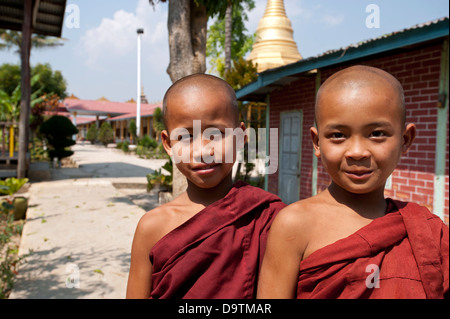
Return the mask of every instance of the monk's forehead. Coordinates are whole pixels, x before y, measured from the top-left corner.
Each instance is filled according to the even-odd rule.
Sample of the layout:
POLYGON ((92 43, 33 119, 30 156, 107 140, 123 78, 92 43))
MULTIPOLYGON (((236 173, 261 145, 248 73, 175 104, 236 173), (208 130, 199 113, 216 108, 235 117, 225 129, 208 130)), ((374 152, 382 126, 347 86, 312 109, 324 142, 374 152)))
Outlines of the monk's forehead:
POLYGON ((226 84, 218 80, 211 77, 198 77, 193 77, 180 82, 175 85, 168 94, 168 98, 169 98, 185 94, 189 92, 196 91, 213 91, 216 93, 220 93, 228 95, 235 92, 229 89, 226 84))
POLYGON ((351 67, 338 72, 326 80, 321 91, 332 90, 336 90, 346 88, 357 88, 367 86, 389 89, 390 88, 395 92, 401 93, 401 87, 398 81, 390 74, 380 69, 364 66, 354 66, 356 67, 351 67))
POLYGON ((332 98, 353 96, 356 91, 364 90, 365 94, 371 94, 384 95, 387 101, 389 100, 393 102, 391 105, 395 105, 401 113, 402 121, 405 121, 406 114, 405 110, 403 89, 399 81, 389 73, 377 68, 365 66, 355 66, 340 71, 331 76, 323 83, 318 92, 315 108, 315 116, 316 124, 322 108, 329 104, 322 102, 325 97, 332 98))

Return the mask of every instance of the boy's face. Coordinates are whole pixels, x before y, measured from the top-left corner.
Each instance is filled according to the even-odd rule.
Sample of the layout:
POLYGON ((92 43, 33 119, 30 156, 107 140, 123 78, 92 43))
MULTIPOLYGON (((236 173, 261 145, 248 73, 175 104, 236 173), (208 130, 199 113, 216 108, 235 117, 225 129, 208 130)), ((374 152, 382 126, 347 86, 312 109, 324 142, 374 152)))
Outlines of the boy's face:
POLYGON ((399 99, 393 88, 386 85, 379 86, 349 87, 323 92, 318 106, 317 121, 317 128, 311 128, 311 132, 315 149, 316 156, 320 156, 325 168, 335 184, 352 193, 364 194, 379 190, 384 190, 386 180, 395 168, 402 153, 407 151, 415 136, 415 127, 410 123, 406 128, 403 122, 399 99))
MULTIPOLYGON (((168 117, 167 130, 162 132, 163 143, 166 150, 173 159, 181 173, 192 183, 201 188, 211 188, 217 186, 225 179, 231 177, 232 168, 236 158, 235 141, 234 135, 225 134, 226 128, 233 129, 239 125, 236 121, 236 114, 231 105, 226 91, 195 86, 190 86, 170 96, 167 100, 168 117)), ((245 131, 245 126, 241 122, 241 128, 245 131)))

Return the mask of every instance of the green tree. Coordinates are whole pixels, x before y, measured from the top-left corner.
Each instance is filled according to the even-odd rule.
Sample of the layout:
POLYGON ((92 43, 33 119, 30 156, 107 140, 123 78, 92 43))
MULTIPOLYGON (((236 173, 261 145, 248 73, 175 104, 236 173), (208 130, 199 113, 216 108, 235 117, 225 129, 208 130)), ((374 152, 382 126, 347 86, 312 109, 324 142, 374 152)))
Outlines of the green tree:
POLYGON ((78 133, 78 130, 68 118, 64 116, 54 115, 49 119, 42 124, 40 128, 40 132, 44 135, 48 142, 51 147, 48 152, 50 159, 57 158, 60 160, 65 157, 71 156, 74 152, 65 148, 75 144, 75 141, 71 139, 73 135, 78 133))
POLYGON ((238 90, 247 85, 257 80, 257 66, 250 60, 246 60, 242 57, 240 57, 233 63, 233 67, 229 71, 224 74, 224 79, 234 88, 232 89, 238 90))
MULTIPOLYGON (((10 95, 8 93, 0 89, 0 121, 5 121, 18 122, 20 113, 21 89, 21 85, 19 82, 16 87, 10 95)), ((40 88, 31 93, 31 107, 32 107, 43 100, 41 95, 42 89, 40 88)), ((35 75, 31 80, 32 85, 36 83, 39 79, 39 75, 35 75)))
POLYGON ((42 92, 48 94, 54 94, 59 95, 60 99, 64 99, 67 95, 66 88, 67 90, 67 83, 62 74, 59 70, 53 71, 49 63, 44 64, 38 64, 31 68, 31 73, 32 77, 39 74, 39 78, 35 86, 42 88, 42 92))
POLYGON ((206 47, 206 54, 209 58, 211 67, 210 72, 218 72, 219 76, 223 77, 226 71, 232 67, 231 62, 245 56, 251 49, 257 34, 246 34, 247 30, 245 26, 245 21, 248 21, 247 11, 251 11, 254 7, 254 0, 242 0, 240 1, 230 1, 232 11, 226 15, 219 13, 216 20, 208 30, 208 35, 206 47))
POLYGON ((20 65, 18 64, 9 64, 5 63, 0 66, 0 89, 10 95, 11 95, 20 82, 21 80, 20 75, 21 77, 20 65))
POLYGON ((158 141, 160 140, 160 136, 161 132, 165 129, 163 121, 163 116, 161 108, 157 107, 154 112, 153 115, 152 124, 156 139, 158 141))
POLYGON ((110 124, 109 123, 105 121, 101 126, 98 136, 99 141, 104 145, 106 146, 108 143, 112 143, 114 140, 114 134, 110 124))
POLYGON ((137 128, 135 120, 130 120, 128 127, 129 133, 130 131, 130 136, 132 140, 132 142, 137 143, 137 128))
MULTIPOLYGON (((50 95, 54 94, 58 95, 62 99, 67 96, 66 88, 67 90, 67 83, 60 71, 53 71, 51 66, 48 63, 44 64, 40 64, 40 63, 31 68, 31 76, 33 77, 39 74, 39 79, 32 84, 32 90, 41 89, 42 94, 46 94, 50 95)), ((11 95, 14 90, 20 83, 20 66, 12 64, 4 64, 0 66, 0 89, 11 95)))
POLYGON ((89 127, 89 128, 86 135, 86 139, 90 141, 92 145, 93 144, 94 144, 97 139, 98 135, 98 130, 96 124, 94 124, 89 127))
MULTIPOLYGON (((0 50, 9 50, 14 49, 16 54, 20 54, 22 42, 22 33, 19 31, 15 31, 0 29, 0 50)), ((49 37, 41 35, 33 34, 31 38, 31 44, 32 48, 38 48, 36 49, 44 48, 60 46, 64 44, 62 41, 65 39, 59 38, 49 37)))

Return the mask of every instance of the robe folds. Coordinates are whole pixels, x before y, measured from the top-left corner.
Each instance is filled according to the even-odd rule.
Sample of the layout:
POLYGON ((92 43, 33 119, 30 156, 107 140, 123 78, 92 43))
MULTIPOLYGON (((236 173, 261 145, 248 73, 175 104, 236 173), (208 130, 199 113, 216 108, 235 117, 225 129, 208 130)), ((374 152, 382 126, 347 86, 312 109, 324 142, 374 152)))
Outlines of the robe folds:
POLYGON ((255 298, 256 292, 257 277, 264 252, 269 228, 277 212, 286 206, 277 196, 242 182, 236 182, 225 197, 215 202, 199 212, 180 226, 173 230, 156 243, 150 253, 150 259, 153 265, 151 298, 224 299, 242 299, 255 298))
POLYGON ((376 219, 366 226, 349 236, 314 252, 301 262, 297 290, 297 298, 323 298, 330 299, 339 298, 354 299, 358 298, 379 299, 399 299, 448 298, 449 284, 449 229, 438 217, 419 205, 387 199, 388 208, 385 216, 376 219))

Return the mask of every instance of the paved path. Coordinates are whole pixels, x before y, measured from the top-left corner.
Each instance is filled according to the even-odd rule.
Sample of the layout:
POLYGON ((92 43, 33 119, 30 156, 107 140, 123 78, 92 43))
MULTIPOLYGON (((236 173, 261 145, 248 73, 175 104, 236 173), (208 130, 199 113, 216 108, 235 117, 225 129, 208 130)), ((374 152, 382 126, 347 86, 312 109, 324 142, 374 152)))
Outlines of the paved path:
POLYGON ((21 241, 19 254, 23 255, 32 250, 31 254, 20 267, 10 299, 21 298, 124 298, 129 267, 131 244, 137 222, 144 213, 157 205, 156 193, 146 193, 146 175, 164 164, 165 160, 144 160, 131 155, 125 155, 120 151, 97 146, 76 144, 73 148, 75 154, 71 157, 80 167, 74 168, 48 169, 48 163, 37 163, 32 168, 31 177, 51 174, 50 180, 39 182, 32 182, 28 191, 29 207, 21 241))

